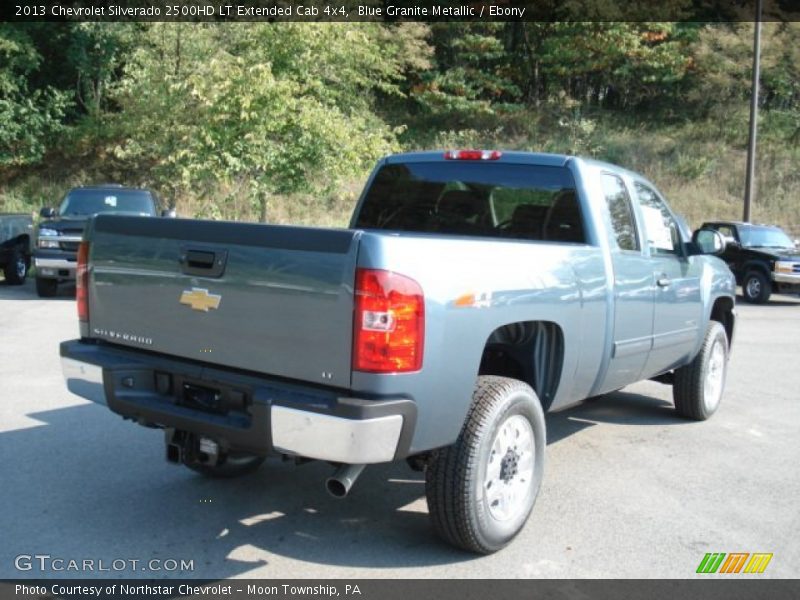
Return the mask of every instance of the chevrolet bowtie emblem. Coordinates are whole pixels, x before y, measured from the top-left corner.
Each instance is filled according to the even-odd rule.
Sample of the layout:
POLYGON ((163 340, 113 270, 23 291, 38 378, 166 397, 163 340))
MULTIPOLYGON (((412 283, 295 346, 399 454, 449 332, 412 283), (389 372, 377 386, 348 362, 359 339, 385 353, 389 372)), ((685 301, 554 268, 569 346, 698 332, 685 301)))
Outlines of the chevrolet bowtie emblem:
POLYGON ((194 310, 207 312, 211 309, 218 309, 221 299, 221 295, 209 294, 208 289, 196 288, 189 290, 183 291, 180 298, 180 303, 189 306, 194 310))

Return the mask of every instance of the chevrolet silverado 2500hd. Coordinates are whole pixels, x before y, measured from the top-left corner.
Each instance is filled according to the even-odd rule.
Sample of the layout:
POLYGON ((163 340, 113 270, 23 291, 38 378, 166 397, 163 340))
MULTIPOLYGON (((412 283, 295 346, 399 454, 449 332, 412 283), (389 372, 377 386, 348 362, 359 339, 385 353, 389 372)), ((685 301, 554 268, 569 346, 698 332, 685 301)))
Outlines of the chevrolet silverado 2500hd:
POLYGON ((338 469, 326 484, 333 495, 345 495, 365 465, 404 459, 425 473, 427 499, 434 530, 453 545, 480 553, 496 552, 518 534, 533 507, 543 475, 546 413, 648 378, 672 384, 676 412, 691 419, 708 419, 720 405, 734 325, 734 278, 725 264, 711 254, 725 249, 718 232, 701 230, 689 241, 656 187, 639 175, 608 164, 569 156, 491 151, 397 154, 379 161, 360 199, 349 229, 337 230, 192 220, 166 220, 98 215, 89 223, 78 256, 77 299, 81 338, 61 344, 63 370, 68 389, 140 424, 165 429, 168 459, 210 475, 233 475, 256 467, 268 454, 332 462, 338 469))

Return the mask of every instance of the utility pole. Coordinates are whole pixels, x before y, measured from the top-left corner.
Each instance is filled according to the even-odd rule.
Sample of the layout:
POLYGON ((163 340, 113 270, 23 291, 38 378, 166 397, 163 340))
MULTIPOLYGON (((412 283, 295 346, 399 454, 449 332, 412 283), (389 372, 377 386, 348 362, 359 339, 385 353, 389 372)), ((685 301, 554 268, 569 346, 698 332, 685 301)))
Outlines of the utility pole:
POLYGON ((744 203, 743 218, 745 222, 751 221, 751 203, 755 195, 755 166, 757 139, 757 128, 760 70, 761 23, 762 9, 762 0, 756 0, 756 11, 754 27, 754 57, 753 61, 749 132, 744 203))

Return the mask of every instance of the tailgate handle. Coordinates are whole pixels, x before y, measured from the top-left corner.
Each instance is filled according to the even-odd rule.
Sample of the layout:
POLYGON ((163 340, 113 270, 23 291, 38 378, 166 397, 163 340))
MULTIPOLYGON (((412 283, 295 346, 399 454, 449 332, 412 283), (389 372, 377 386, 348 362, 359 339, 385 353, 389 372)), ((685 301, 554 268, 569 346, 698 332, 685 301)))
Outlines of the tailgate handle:
POLYGON ((180 257, 181 271, 185 274, 206 277, 220 277, 224 272, 228 254, 227 250, 220 250, 205 248, 196 248, 182 247, 180 257))

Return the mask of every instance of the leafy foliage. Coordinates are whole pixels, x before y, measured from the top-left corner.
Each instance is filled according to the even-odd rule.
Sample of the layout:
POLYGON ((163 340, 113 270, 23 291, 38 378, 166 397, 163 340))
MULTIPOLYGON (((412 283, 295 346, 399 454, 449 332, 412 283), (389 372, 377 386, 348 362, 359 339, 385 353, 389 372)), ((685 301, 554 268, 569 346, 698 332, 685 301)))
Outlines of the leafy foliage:
POLYGON ((23 31, 19 31, 6 24, 0 24, 0 78, 0 167, 17 167, 39 161, 44 156, 47 140, 59 132, 67 103, 67 96, 51 88, 32 91, 28 89, 27 76, 38 66, 40 58, 29 38, 23 31))
POLYGON ((374 161, 376 157, 393 149, 393 132, 370 112, 370 88, 380 82, 384 92, 392 92, 403 61, 377 61, 380 28, 342 25, 303 27, 293 24, 278 28, 268 24, 193 27, 189 36, 184 24, 158 24, 149 31, 149 42, 137 50, 117 88, 115 100, 123 109, 118 115, 127 141, 113 149, 117 158, 148 166, 157 178, 177 192, 203 194, 220 182, 246 184, 264 219, 268 196, 328 186, 374 161))
MULTIPOLYGON (((681 186, 714 185, 714 193, 733 206, 741 187, 740 156, 746 140, 752 57, 753 23, 611 22, 619 2, 586 0, 557 3, 541 0, 539 9, 562 20, 550 22, 421 23, 391 22, 347 23, 54 23, 0 24, 0 194, 12 185, 37 198, 34 181, 49 191, 54 177, 71 183, 110 180, 149 185, 200 217, 296 218, 287 198, 308 212, 346 206, 357 191, 349 182, 361 180, 378 155, 403 148, 486 145, 593 155, 638 168, 649 166, 681 186), (726 168, 731 175, 724 187, 715 181, 726 168)), ((761 95, 763 162, 781 181, 758 180, 772 187, 763 204, 784 205, 797 188, 796 162, 800 151, 800 23, 763 23, 761 95)), ((664 10, 694 9, 694 0, 662 0, 664 10)), ((706 200, 695 198, 695 206, 709 208, 706 200)))

